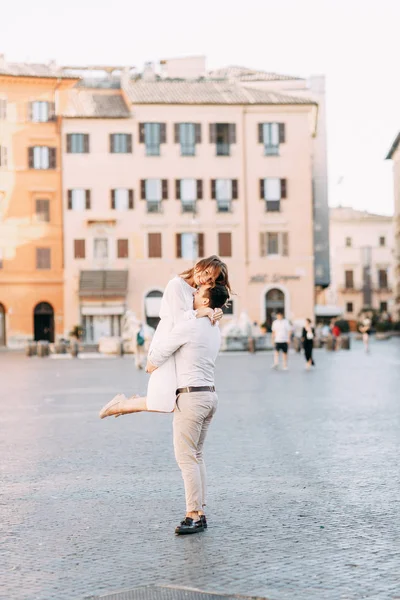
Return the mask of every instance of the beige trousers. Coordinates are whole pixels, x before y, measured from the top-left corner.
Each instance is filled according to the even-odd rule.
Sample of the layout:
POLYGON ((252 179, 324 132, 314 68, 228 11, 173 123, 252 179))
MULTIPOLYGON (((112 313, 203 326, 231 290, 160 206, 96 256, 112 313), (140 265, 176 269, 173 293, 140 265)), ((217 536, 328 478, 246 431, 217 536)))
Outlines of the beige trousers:
POLYGON ((215 392, 193 392, 181 394, 178 396, 174 412, 173 431, 175 456, 182 473, 184 482, 187 512, 202 511, 206 503, 206 470, 203 455, 203 447, 208 428, 217 408, 218 399, 215 392))

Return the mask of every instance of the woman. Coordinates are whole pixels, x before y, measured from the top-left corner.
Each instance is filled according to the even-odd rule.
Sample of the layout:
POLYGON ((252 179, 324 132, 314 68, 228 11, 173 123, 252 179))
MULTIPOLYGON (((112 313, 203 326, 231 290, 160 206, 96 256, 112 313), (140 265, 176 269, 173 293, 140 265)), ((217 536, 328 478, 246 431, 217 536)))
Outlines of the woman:
MULTIPOLYGON (((177 322, 183 319, 201 318, 208 317, 213 324, 223 317, 222 309, 205 308, 197 311, 193 311, 193 295, 198 287, 205 284, 219 284, 224 285, 230 290, 227 266, 216 255, 197 261, 195 266, 174 277, 167 285, 162 299, 160 311, 160 320, 149 349, 167 336, 177 322)), ((123 394, 117 394, 100 412, 100 418, 144 411, 157 412, 172 412, 175 406, 176 389, 175 359, 173 355, 159 368, 152 373, 148 385, 147 397, 133 396, 127 399, 123 394)))
POLYGON ((313 346, 315 334, 314 328, 311 325, 311 320, 307 318, 305 325, 302 332, 302 338, 303 346, 305 354, 306 362, 306 369, 310 370, 311 366, 315 365, 312 355, 313 351, 313 346))
POLYGON ((363 319, 361 326, 360 327, 360 332, 362 333, 362 337, 365 351, 367 353, 369 353, 369 343, 371 331, 372 322, 370 318, 367 316, 363 319))

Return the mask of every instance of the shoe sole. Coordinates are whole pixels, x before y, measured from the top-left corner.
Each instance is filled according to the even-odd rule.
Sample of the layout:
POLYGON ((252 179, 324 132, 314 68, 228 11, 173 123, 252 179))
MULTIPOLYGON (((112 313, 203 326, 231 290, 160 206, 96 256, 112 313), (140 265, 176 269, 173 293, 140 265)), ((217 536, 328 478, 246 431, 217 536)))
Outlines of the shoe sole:
POLYGON ((188 535, 204 532, 204 527, 201 529, 192 530, 184 531, 175 531, 175 535, 188 535))

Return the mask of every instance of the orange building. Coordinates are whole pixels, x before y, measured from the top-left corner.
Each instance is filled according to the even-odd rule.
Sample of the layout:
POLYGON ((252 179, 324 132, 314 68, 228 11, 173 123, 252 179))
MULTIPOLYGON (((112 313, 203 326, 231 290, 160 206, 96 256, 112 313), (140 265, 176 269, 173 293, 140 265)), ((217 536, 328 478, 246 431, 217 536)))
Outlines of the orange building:
POLYGON ((60 91, 76 84, 77 78, 63 75, 54 65, 38 65, 7 63, 0 54, 0 345, 18 347, 29 339, 54 341, 55 336, 63 334, 63 258, 60 129, 60 122, 57 115, 60 91))

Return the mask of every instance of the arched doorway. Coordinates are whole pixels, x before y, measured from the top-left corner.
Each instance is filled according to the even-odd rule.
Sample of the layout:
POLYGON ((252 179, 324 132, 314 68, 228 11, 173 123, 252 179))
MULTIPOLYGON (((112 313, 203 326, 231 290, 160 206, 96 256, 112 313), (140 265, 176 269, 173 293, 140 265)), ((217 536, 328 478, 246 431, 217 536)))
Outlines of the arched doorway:
POLYGON ((4 305, 0 303, 0 346, 5 346, 6 344, 6 323, 5 321, 6 317, 6 313, 4 305))
POLYGON ((271 325, 278 311, 285 313, 285 295, 283 291, 277 288, 272 288, 266 293, 265 298, 265 308, 266 322, 269 331, 271 329, 271 325))
POLYGON ((43 340, 51 342, 54 342, 54 311, 52 307, 48 302, 42 302, 37 304, 34 310, 34 340, 37 341, 43 340))
POLYGON ((155 330, 160 320, 159 316, 161 301, 163 294, 164 293, 159 290, 153 290, 146 294, 145 301, 145 315, 146 323, 155 330))

